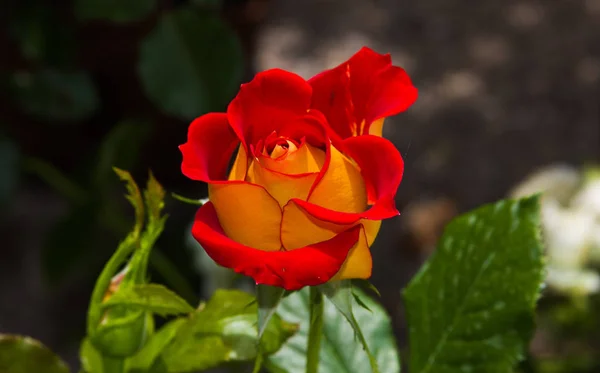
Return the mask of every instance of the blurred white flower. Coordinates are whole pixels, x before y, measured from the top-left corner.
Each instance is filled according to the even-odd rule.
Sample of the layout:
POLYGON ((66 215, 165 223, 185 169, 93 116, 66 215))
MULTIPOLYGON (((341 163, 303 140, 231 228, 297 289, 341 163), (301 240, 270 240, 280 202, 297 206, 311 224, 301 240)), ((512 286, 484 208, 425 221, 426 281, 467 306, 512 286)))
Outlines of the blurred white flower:
POLYGON ((587 182, 577 193, 574 197, 572 204, 573 208, 589 211, 589 212, 594 214, 596 217, 600 217, 600 179, 587 182))
POLYGON ((514 189, 511 193, 511 197, 516 198, 542 192, 541 207, 541 221, 548 262, 547 284, 553 290, 561 293, 578 294, 588 294, 600 291, 600 275, 597 271, 586 268, 592 263, 600 263, 600 178, 595 170, 584 174, 576 169, 565 165, 554 165, 537 171, 514 189))
POLYGON ((583 295, 597 292, 600 288, 600 276, 594 271, 590 270, 568 269, 558 269, 549 267, 547 273, 546 281, 549 287, 553 288, 554 290, 562 293, 579 294, 583 295))
POLYGON ((543 233, 546 246, 547 253, 550 259, 550 264, 557 267, 564 268, 580 268, 586 264, 588 250, 590 246, 593 232, 596 227, 594 215, 582 210, 578 210, 561 207, 557 201, 549 198, 544 198, 541 207, 543 233))
POLYGON ((536 193, 543 192, 544 199, 549 198, 555 199, 561 203, 566 203, 573 194, 579 185, 581 179, 580 172, 576 169, 567 165, 560 164, 542 168, 532 174, 514 188, 510 194, 513 198, 519 198, 531 195, 536 193))

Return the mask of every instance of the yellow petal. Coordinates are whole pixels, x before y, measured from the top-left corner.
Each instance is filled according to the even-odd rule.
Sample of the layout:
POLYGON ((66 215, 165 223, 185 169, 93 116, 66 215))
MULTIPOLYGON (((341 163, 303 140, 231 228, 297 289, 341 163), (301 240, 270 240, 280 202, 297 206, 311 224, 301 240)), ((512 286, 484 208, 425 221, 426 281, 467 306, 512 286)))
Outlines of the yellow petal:
POLYGON ((380 229, 382 221, 380 220, 373 220, 361 219, 361 223, 362 223, 367 240, 367 243, 370 248, 372 245, 380 229))
POLYGON ((291 198, 297 198, 305 200, 317 177, 321 166, 324 163, 325 153, 321 150, 305 143, 300 148, 296 148, 294 144, 289 144, 287 149, 277 145, 273 150, 270 157, 266 157, 262 156, 254 159, 251 163, 246 177, 246 181, 263 186, 274 199, 278 201, 279 204, 282 208, 291 198))
POLYGON ((329 167, 324 176, 319 182, 310 196, 308 202, 336 211, 341 212, 357 213, 365 211, 367 207, 367 194, 364 181, 361 175, 358 166, 350 159, 337 150, 335 147, 331 146, 331 158, 329 167))
POLYGON ((305 200, 308 196, 309 192, 317 177, 318 173, 313 173, 300 176, 291 176, 271 171, 261 166, 257 161, 253 161, 250 166, 247 177, 247 181, 264 187, 273 198, 278 202, 281 208, 292 198, 297 198, 305 200))
POLYGON ((281 210, 277 202, 260 186, 244 183, 233 183, 229 184, 209 184, 209 199, 214 205, 220 223, 226 235, 235 241, 250 247, 266 251, 276 251, 281 249, 280 230, 282 215, 281 210))
POLYGON ((284 207, 281 228, 281 240, 283 245, 286 250, 291 250, 313 244, 319 242, 328 240, 351 227, 350 225, 340 225, 322 221, 313 217, 295 203, 291 202, 284 207))
POLYGON ((368 134, 373 135, 380 137, 382 137, 382 130, 385 118, 382 118, 375 121, 370 125, 369 129, 368 134))
POLYGON ((248 166, 248 158, 244 148, 241 144, 238 149, 238 152, 229 175, 229 180, 235 180, 244 181, 248 166))
POLYGON ((334 281, 348 279, 366 279, 371 277, 372 269, 372 258, 366 236, 365 229, 363 228, 360 233, 358 241, 350 251, 346 260, 338 272, 330 281, 334 281))
POLYGON ((281 228, 281 242, 286 250, 291 250, 319 242, 328 240, 332 238, 336 235, 348 229, 353 225, 362 223, 367 241, 367 245, 371 246, 375 239, 379 231, 382 221, 362 219, 356 223, 347 225, 330 223, 318 219, 312 216, 294 202, 289 202, 283 209, 283 214, 281 228))
MULTIPOLYGON (((328 240, 351 227, 351 225, 340 225, 322 221, 314 218, 293 202, 285 206, 281 228, 281 240, 286 250, 291 250, 319 242, 328 240)), ((348 257, 334 279, 338 280, 350 278, 369 278, 372 270, 372 260, 370 251, 370 247, 375 239, 381 225, 381 221, 375 221, 363 219, 357 223, 363 225, 359 240, 349 253, 348 257)))
POLYGON ((286 141, 287 145, 285 147, 279 144, 275 146, 275 147, 271 153, 270 158, 275 159, 280 157, 288 153, 293 153, 297 151, 297 147, 296 146, 293 142, 288 140, 289 141, 286 141))
POLYGON ((273 152, 270 157, 259 157, 260 161, 263 166, 271 170, 290 175, 294 175, 308 173, 319 172, 324 164, 325 156, 325 152, 320 149, 306 143, 301 146, 297 150, 289 149, 286 156, 282 158, 273 157, 273 152))

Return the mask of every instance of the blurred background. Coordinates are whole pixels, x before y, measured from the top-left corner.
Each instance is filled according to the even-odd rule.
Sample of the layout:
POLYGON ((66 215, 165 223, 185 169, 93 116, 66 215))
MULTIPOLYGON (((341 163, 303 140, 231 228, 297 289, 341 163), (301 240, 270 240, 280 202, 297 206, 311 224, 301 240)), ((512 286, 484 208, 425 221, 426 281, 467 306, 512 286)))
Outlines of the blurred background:
MULTIPOLYGON (((600 162, 600 0, 418 0, 139 0, 117 1, 89 0, 4 0, 0 17, 0 332, 26 334, 42 340, 76 368, 78 345, 85 332, 85 312, 96 276, 132 223, 131 212, 123 197, 124 189, 110 168, 114 165, 131 171, 142 184, 150 168, 167 190, 193 198, 206 197, 206 186, 186 179, 180 172, 181 159, 177 146, 185 141, 190 120, 209 111, 223 111, 241 83, 250 80, 255 72, 275 67, 291 70, 306 78, 342 62, 365 45, 381 53, 391 53, 394 63, 405 68, 420 91, 417 103, 406 112, 388 120, 383 133, 399 148, 406 161, 405 175, 396 198, 402 216, 385 222, 373 249, 375 265, 372 281, 382 294, 381 301, 392 316, 400 348, 404 354, 407 342, 400 292, 432 250, 446 223, 456 214, 508 196, 517 184, 541 167, 559 163, 572 176, 584 166, 600 162)), ((600 312, 595 294, 599 285, 581 293, 569 291, 541 302, 540 329, 531 347, 532 360, 548 361, 544 372, 599 372, 600 327, 591 315, 600 312)), ((171 199, 166 202, 170 218, 151 260, 153 279, 166 284, 194 303, 220 285, 197 245, 190 243, 188 232, 196 208, 171 199)), ((524 372, 537 371, 533 363, 521 366, 524 372)))

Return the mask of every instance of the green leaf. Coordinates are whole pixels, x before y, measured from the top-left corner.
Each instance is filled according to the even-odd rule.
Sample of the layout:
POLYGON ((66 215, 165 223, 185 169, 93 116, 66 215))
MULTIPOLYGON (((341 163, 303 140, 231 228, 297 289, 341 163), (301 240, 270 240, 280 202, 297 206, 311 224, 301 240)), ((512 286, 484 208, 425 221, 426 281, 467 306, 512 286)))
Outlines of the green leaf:
POLYGON ((121 288, 112 295, 107 301, 103 303, 103 307, 125 306, 129 308, 150 312, 164 316, 193 312, 195 310, 188 303, 173 292, 162 285, 154 284, 141 284, 121 288))
POLYGON ((142 83, 149 98, 166 113, 186 119, 191 119, 210 111, 223 110, 239 88, 241 81, 243 69, 241 46, 234 33, 220 18, 215 12, 202 13, 191 8, 184 7, 163 15, 155 28, 142 43, 138 68, 142 83))
POLYGON ((353 291, 352 290, 352 295, 357 304, 364 309, 368 310, 369 312, 373 312, 372 311, 367 304, 365 304, 363 300, 353 291))
POLYGON ((101 354, 100 354, 89 340, 88 338, 85 338, 81 344, 79 353, 82 370, 86 373, 104 373, 102 367, 102 358, 101 354))
POLYGON ((146 372, 154 366, 161 365, 156 363, 161 354, 166 346, 176 337, 178 332, 181 327, 186 325, 188 319, 180 318, 171 321, 163 326, 159 331, 152 335, 141 350, 134 356, 127 361, 127 371, 134 371, 146 372))
POLYGON ((28 337, 16 335, 0 334, 0 372, 5 373, 69 373, 68 366, 56 355, 50 350, 38 341, 28 337))
POLYGON ((133 235, 137 238, 143 227, 144 223, 144 202, 141 193, 137 184, 129 172, 115 167, 113 167, 114 172, 117 174, 120 179, 126 183, 126 187, 127 191, 126 198, 130 203, 133 207, 135 212, 135 223, 133 231, 133 235))
POLYGON ((481 373, 511 372, 516 362, 521 360, 534 326, 533 313, 543 280, 544 272, 539 227, 539 205, 538 196, 528 198, 502 201, 485 206, 457 218, 448 225, 439 243, 436 251, 411 282, 404 293, 410 329, 411 373, 462 373, 466 372, 481 373))
MULTIPOLYGON (((186 324, 180 327, 175 338, 164 350, 161 356, 162 363, 168 368, 168 372, 186 372, 210 368, 226 362, 243 361, 248 361, 256 358, 258 351, 257 324, 257 305, 254 297, 249 294, 235 290, 218 290, 210 300, 195 313, 191 315, 186 324)), ((271 354, 278 350, 282 345, 296 330, 296 326, 283 321, 278 315, 274 315, 265 330, 260 342, 261 353, 271 354)))
POLYGON ((277 307, 283 296, 285 291, 283 288, 264 285, 257 285, 256 289, 257 293, 258 311, 258 338, 261 338, 262 335, 271 318, 275 313, 277 307))
POLYGON ((5 138, 0 138, 0 208, 5 206, 10 200, 17 187, 19 176, 19 153, 16 145, 11 141, 5 138))
POLYGON ((21 1, 13 5, 9 25, 9 34, 19 47, 21 54, 28 60, 43 64, 47 66, 65 66, 71 63, 74 55, 76 34, 70 22, 64 22, 59 8, 47 3, 36 1, 21 1))
POLYGON ((146 204, 147 208, 148 222, 149 227, 153 227, 157 224, 160 224, 161 217, 161 213, 164 207, 164 202, 165 192, 162 186, 158 182, 155 178, 151 171, 150 171, 146 188, 144 191, 144 200, 146 204))
POLYGON ((119 23, 124 23, 139 20, 145 17, 156 8, 156 0, 129 0, 125 1, 121 0, 75 0, 75 13, 77 18, 83 21, 90 20, 108 20, 119 23))
MULTIPOLYGON (((371 368, 368 357, 360 344, 356 342, 354 330, 348 321, 331 302, 325 301, 323 336, 321 347, 319 373, 343 373, 370 372, 371 368)), ((283 299, 277 311, 284 320, 300 323, 300 331, 288 341, 278 352, 267 359, 267 368, 274 373, 305 373, 309 315, 309 288, 299 291, 295 292, 283 299)), ((398 353, 393 334, 390 320, 382 306, 359 290, 354 290, 372 311, 368 311, 359 307, 354 307, 354 315, 373 354, 381 371, 387 373, 398 373, 400 369, 398 353)))
POLYGON ((377 297, 381 298, 381 295, 378 289, 369 281, 365 279, 354 279, 352 280, 351 280, 353 284, 362 289, 365 291, 370 291, 374 293, 377 297))
POLYGON ((99 101, 92 81, 89 75, 83 71, 65 72, 49 69, 45 69, 34 73, 21 71, 13 74, 11 82, 14 98, 24 111, 34 116, 49 120, 74 122, 85 119, 93 114, 98 107, 99 101))
POLYGON ((373 373, 379 373, 379 370, 376 358, 372 355, 368 344, 362 332, 361 328, 354 315, 353 310, 353 297, 356 296, 359 300, 357 304, 368 310, 370 310, 369 306, 364 303, 360 298, 357 293, 353 294, 351 282, 350 280, 346 280, 342 281, 330 282, 319 287, 323 293, 345 317, 351 325, 368 358, 373 373))

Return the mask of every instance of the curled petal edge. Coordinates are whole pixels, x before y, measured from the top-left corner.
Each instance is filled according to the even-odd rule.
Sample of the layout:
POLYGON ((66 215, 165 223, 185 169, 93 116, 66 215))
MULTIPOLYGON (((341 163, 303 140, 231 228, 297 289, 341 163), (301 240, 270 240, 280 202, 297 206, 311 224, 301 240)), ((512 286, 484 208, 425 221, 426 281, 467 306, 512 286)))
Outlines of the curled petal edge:
POLYGON ((346 61, 336 67, 320 73, 308 80, 313 89, 311 107, 323 111, 329 120, 330 124, 342 138, 380 132, 377 128, 371 131, 370 127, 378 120, 403 112, 417 100, 418 92, 405 70, 393 65, 389 54, 380 54, 367 47, 363 47, 346 61))
POLYGON ((217 264, 232 269, 236 272, 252 277, 257 283, 285 288, 287 290, 297 290, 305 286, 314 286, 322 284, 330 280, 340 269, 347 257, 349 252, 358 241, 361 228, 359 224, 337 235, 331 239, 291 251, 266 252, 237 243, 226 236, 221 227, 213 205, 209 202, 200 208, 197 212, 192 230, 192 236, 201 244, 208 254, 217 264))
POLYGON ((289 200, 297 204, 301 208, 314 218, 327 222, 335 224, 345 225, 356 224, 360 219, 375 220, 382 220, 396 216, 400 214, 395 205, 395 200, 392 198, 386 198, 380 200, 374 205, 364 212, 360 213, 348 213, 335 211, 298 199, 289 200))
POLYGON ((233 130, 237 135, 246 151, 250 154, 250 145, 255 143, 260 139, 264 139, 274 130, 279 130, 280 123, 284 123, 306 113, 309 108, 313 88, 301 77, 294 73, 279 69, 270 69, 259 73, 249 82, 242 85, 236 97, 232 100, 227 109, 227 116, 233 130), (265 117, 270 117, 271 121, 264 121, 265 117))
POLYGON ((239 142, 238 138, 229 125, 226 114, 222 113, 209 113, 196 118, 190 125, 186 143, 179 146, 183 158, 181 166, 182 173, 190 179, 207 182, 226 179, 228 164, 239 142))
POLYGON ((305 201, 298 199, 291 200, 313 217, 326 222, 338 224, 354 224, 361 219, 374 220, 381 220, 397 216, 399 212, 395 205, 395 195, 402 178, 404 167, 404 162, 399 152, 389 140, 373 135, 363 135, 363 136, 348 138, 342 142, 342 148, 346 154, 354 160, 359 166, 367 188, 370 208, 363 212, 357 213, 348 213, 336 211, 305 201))

